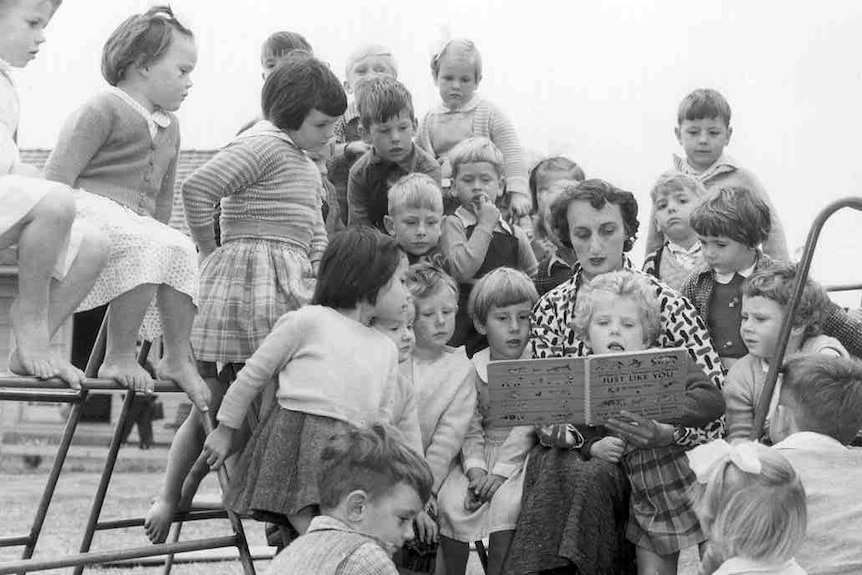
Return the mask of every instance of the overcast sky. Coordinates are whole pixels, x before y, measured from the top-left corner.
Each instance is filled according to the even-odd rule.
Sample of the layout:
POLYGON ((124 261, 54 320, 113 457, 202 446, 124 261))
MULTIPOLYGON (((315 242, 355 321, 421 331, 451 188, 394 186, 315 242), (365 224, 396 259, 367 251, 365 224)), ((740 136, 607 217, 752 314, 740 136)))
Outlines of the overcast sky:
MULTIPOLYGON (((445 33, 473 38, 483 55, 485 74, 480 90, 511 116, 526 147, 540 153, 566 153, 583 166, 588 176, 599 176, 636 193, 646 218, 649 185, 679 151, 673 133, 677 104, 691 89, 709 86, 724 92, 733 109, 734 136, 728 152, 756 172, 768 189, 786 227, 791 250, 802 246, 814 213, 832 199, 862 191, 862 3, 852 0, 815 2, 646 0, 617 1, 471 0, 420 2, 412 0, 334 0, 298 3, 281 0, 178 0, 171 2, 179 18, 195 32, 200 53, 192 91, 179 113, 184 147, 217 148, 226 143, 239 126, 257 114, 260 86, 259 46, 268 33, 283 29, 301 32, 341 78, 347 54, 363 42, 389 44, 400 66, 400 78, 413 92, 418 117, 437 99, 427 63, 445 33)), ((138 0, 65 0, 47 31, 48 39, 36 61, 17 75, 22 98, 21 147, 52 147, 65 116, 104 85, 99 70, 102 45, 112 29, 128 15, 155 3, 138 0)), ((815 265, 818 278, 825 283, 862 282, 862 213, 834 217, 824 235, 815 265)), ((643 247, 635 247, 635 260, 641 262, 643 247)))

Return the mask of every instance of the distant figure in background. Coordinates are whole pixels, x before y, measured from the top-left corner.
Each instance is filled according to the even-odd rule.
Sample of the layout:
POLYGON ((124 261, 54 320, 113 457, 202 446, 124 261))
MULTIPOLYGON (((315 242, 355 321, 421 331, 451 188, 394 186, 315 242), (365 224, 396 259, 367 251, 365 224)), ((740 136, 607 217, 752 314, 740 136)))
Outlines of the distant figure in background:
MULTIPOLYGON (((676 125, 674 132, 685 153, 685 158, 673 156, 674 170, 695 176, 709 192, 721 187, 742 187, 750 190, 752 194, 767 205, 770 215, 770 231, 763 241, 762 250, 771 258, 782 261, 788 260, 788 250, 784 231, 776 210, 765 189, 753 174, 724 153, 724 148, 729 144, 732 134, 730 105, 721 93, 713 89, 697 89, 687 95, 679 105, 676 125)), ((663 244, 662 232, 658 229, 653 209, 648 230, 646 252, 651 253, 663 244)))
POLYGON ((483 137, 491 140, 501 151, 504 159, 501 174, 505 176, 506 188, 505 193, 512 195, 508 202, 514 219, 529 215, 531 205, 529 196, 524 151, 511 120, 493 104, 475 93, 481 81, 483 71, 481 54, 473 41, 457 38, 448 41, 440 51, 431 60, 432 77, 442 100, 423 117, 417 139, 417 143, 441 162, 444 192, 455 192, 454 170, 450 162, 450 152, 463 140, 474 137, 483 137))

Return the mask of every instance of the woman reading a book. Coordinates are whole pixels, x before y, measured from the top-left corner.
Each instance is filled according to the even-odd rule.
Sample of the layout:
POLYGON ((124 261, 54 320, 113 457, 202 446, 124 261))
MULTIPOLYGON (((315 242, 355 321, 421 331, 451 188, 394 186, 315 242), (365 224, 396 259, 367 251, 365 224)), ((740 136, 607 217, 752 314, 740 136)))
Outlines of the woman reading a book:
MULTIPOLYGON (((591 445, 585 452, 584 439, 571 424, 546 427, 540 431, 541 444, 531 451, 526 470, 522 509, 504 573, 515 574, 536 572, 574 565, 583 573, 630 573, 635 553, 625 538, 629 485, 621 466, 595 456, 591 445)), ((720 363, 706 327, 689 301, 661 282, 635 269, 625 254, 631 250, 638 228, 638 206, 633 195, 601 180, 593 179, 569 185, 551 207, 551 228, 561 242, 579 255, 571 279, 544 295, 533 309, 531 340, 534 358, 585 356, 591 353, 590 345, 575 328, 575 313, 580 289, 598 275, 626 268, 642 278, 654 291, 658 306, 658 331, 653 344, 658 347, 685 347, 707 381, 719 390, 723 379, 720 363)), ((665 425, 631 414, 623 414, 606 426, 630 448, 648 449, 666 445, 693 446, 721 436, 724 427, 720 418, 701 428, 665 425)))

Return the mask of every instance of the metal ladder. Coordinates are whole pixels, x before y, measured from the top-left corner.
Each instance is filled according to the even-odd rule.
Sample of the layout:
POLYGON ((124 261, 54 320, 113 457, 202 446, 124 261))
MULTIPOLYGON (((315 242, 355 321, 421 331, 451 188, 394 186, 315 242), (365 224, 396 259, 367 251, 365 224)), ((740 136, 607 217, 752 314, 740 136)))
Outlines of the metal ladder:
MULTIPOLYGON (((58 379, 44 381, 31 377, 0 377, 0 400, 68 403, 72 405, 61 440, 29 533, 24 536, 0 537, 0 547, 24 546, 21 560, 0 563, 0 575, 69 567, 74 567, 73 575, 80 575, 86 565, 165 555, 172 557, 174 553, 236 546, 244 575, 255 575, 255 570, 240 518, 230 510, 206 510, 177 513, 173 521, 187 521, 229 518, 233 535, 178 542, 173 542, 121 550, 91 552, 91 544, 96 531, 142 526, 144 517, 103 521, 99 520, 123 437, 123 433, 136 392, 119 386, 115 381, 94 378, 104 358, 106 338, 106 318, 103 322, 85 371, 87 377, 80 390, 74 390, 58 379), (84 530, 78 554, 46 559, 33 559, 33 553, 38 542, 53 495, 89 392, 94 391, 125 391, 125 397, 114 431, 101 477, 84 530)), ((175 393, 181 391, 175 383, 168 381, 156 381, 155 393, 175 393)), ((223 466, 219 469, 218 478, 223 492, 229 483, 227 472, 223 466)), ((150 343, 145 341, 137 360, 143 365, 149 353, 150 343)), ((212 432, 213 427, 211 416, 203 417, 206 433, 212 432)), ((168 561, 166 572, 171 569, 168 561)))

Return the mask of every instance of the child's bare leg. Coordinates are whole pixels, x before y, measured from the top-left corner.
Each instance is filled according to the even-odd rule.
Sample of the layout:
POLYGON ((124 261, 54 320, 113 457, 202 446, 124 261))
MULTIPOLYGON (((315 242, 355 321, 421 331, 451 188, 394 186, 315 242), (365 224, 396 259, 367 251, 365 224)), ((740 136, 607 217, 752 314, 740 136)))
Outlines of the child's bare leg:
POLYGON ((141 284, 115 298, 109 305, 107 316, 107 334, 106 355, 104 361, 98 372, 99 377, 113 379, 124 386, 137 391, 150 392, 153 387, 153 380, 143 367, 138 363, 135 350, 138 333, 147 308, 155 295, 157 287, 155 284, 141 284))
POLYGON ((68 188, 58 185, 48 194, 13 228, 3 235, 3 243, 13 243, 17 237, 19 266, 18 271, 18 298, 10 308, 10 320, 17 347, 17 354, 10 366, 15 373, 45 378, 57 376, 60 359, 50 356, 50 333, 48 323, 49 295, 53 272, 60 253, 67 240, 75 214, 74 198, 68 188))
POLYGON ((636 551, 637 561, 638 575, 677 575, 679 552, 666 555, 658 555, 648 550, 638 547, 636 551))
POLYGON ((444 562, 446 575, 465 575, 467 564, 469 557, 469 543, 458 541, 441 535, 439 539, 440 548, 444 562))
POLYGON ((208 387, 200 376, 193 358, 190 342, 191 329, 196 309, 190 296, 166 285, 160 285, 158 291, 158 304, 162 323, 165 355, 156 368, 156 373, 159 378, 174 381, 186 393, 197 408, 205 412, 209 410, 210 393, 208 387))
POLYGON ((504 530, 490 533, 489 538, 488 563, 487 575, 500 575, 502 572, 503 565, 514 534, 514 530, 504 530))
MULTIPOLYGON (((169 532, 174 514, 179 510, 188 509, 200 483, 209 471, 209 467, 205 461, 199 459, 206 436, 201 418, 209 416, 193 409, 178 430, 171 444, 163 487, 147 513, 144 523, 145 531, 150 541, 157 544, 164 542, 169 532)), ((213 409, 217 409, 224 392, 221 382, 216 378, 205 378, 205 382, 210 387, 214 400, 213 409)))

